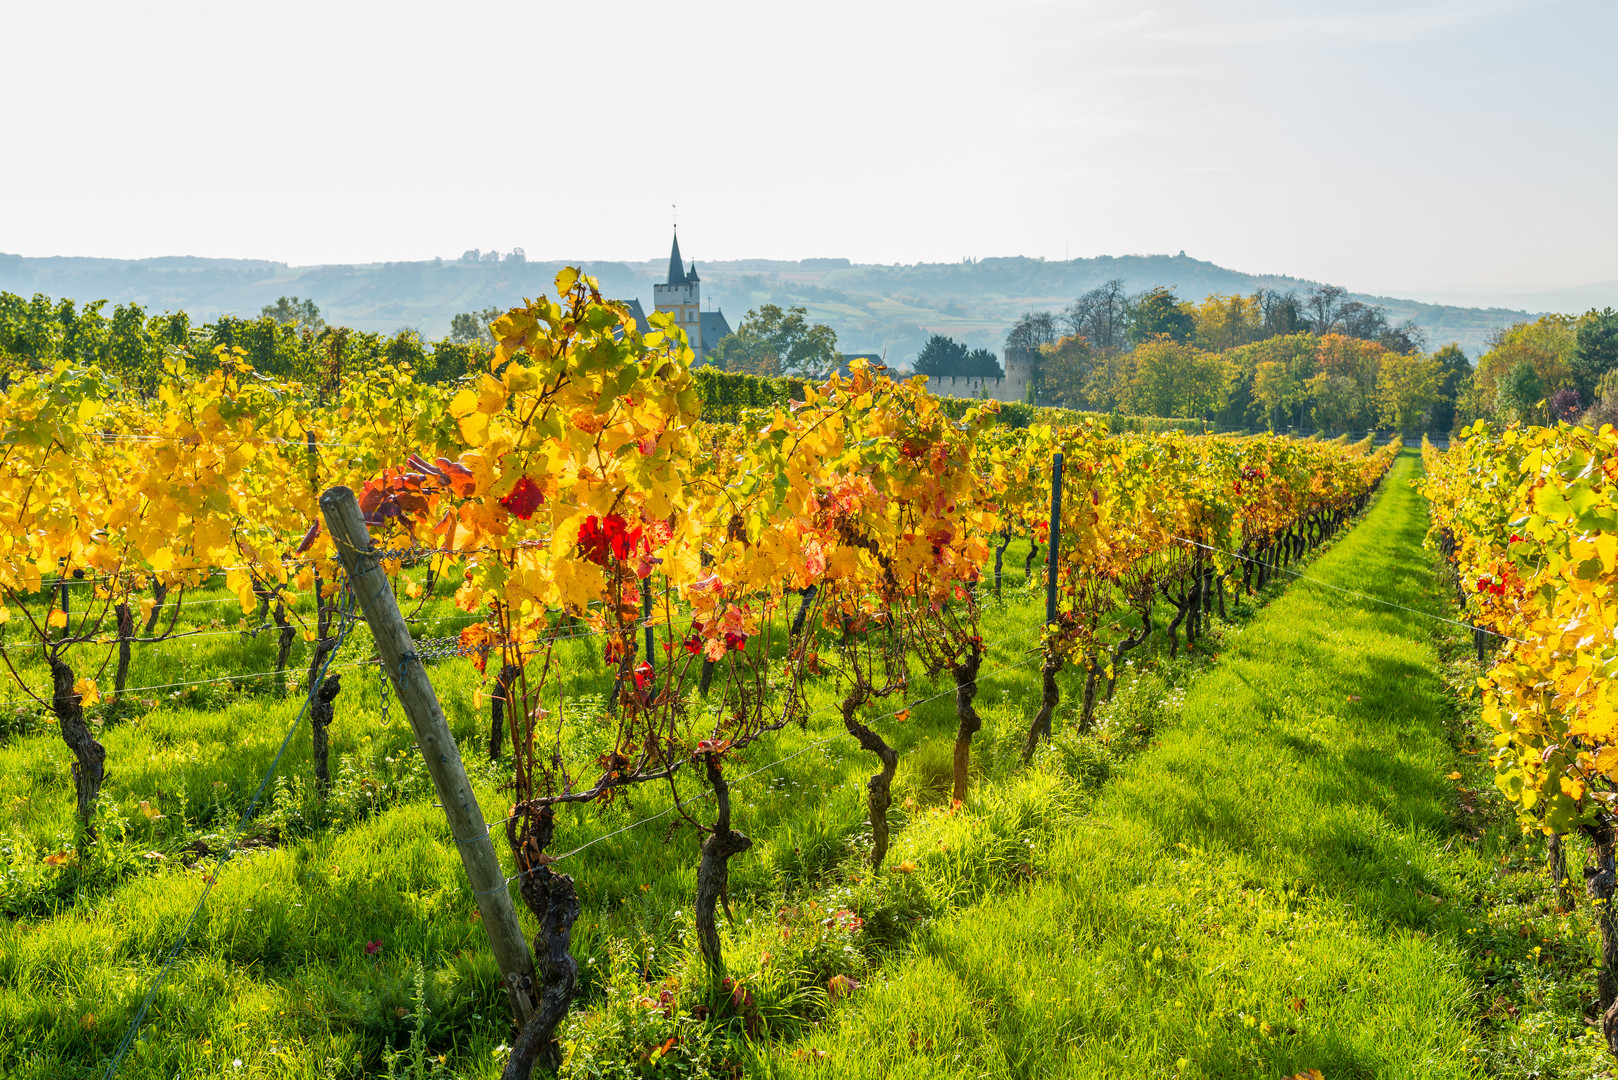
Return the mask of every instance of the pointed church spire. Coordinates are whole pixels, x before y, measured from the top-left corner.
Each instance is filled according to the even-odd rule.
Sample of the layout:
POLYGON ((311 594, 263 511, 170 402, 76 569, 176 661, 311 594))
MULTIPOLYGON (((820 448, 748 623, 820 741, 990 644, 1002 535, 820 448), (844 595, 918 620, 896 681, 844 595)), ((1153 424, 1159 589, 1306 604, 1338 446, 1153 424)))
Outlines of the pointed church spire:
POLYGON ((686 279, 683 264, 678 245, 677 229, 674 237, 669 266, 669 274, 667 284, 672 285, 686 284, 686 279))
POLYGON ((699 280, 695 263, 693 260, 686 276, 687 283, 697 283, 699 280))

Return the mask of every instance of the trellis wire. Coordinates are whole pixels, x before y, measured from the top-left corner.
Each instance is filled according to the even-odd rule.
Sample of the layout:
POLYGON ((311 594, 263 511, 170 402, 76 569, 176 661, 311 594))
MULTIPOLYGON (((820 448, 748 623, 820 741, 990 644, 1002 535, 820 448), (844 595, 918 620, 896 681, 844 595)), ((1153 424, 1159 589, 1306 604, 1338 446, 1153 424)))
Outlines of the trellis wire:
MULTIPOLYGON (((123 1039, 108 1065, 103 1080, 111 1080, 130 1048, 156 994, 166 980, 225 864, 234 854, 239 837, 251 818, 303 719, 312 706, 319 683, 329 669, 333 649, 310 685, 307 696, 270 765, 244 811, 230 839, 215 865, 212 873, 205 877, 202 891, 186 924, 172 946, 162 966, 154 977, 123 1039)), ((353 623, 353 600, 342 613, 338 636, 339 649, 353 623)))
MULTIPOLYGON (((1356 598, 1418 615, 1439 622, 1455 626, 1468 631, 1481 630, 1503 640, 1524 645, 1528 642, 1481 627, 1440 616, 1329 583, 1286 567, 1271 566, 1272 570, 1288 574, 1297 579, 1356 598)), ((1225 555, 1231 558, 1258 565, 1261 560, 1172 534, 1164 533, 1173 539, 1191 546, 1225 555)))
MULTIPOLYGON (((678 800, 658 812, 590 840, 544 864, 549 865, 574 856, 594 845, 666 816, 674 810, 704 798, 713 792, 710 787, 685 799, 678 800)), ((736 778, 729 782, 738 784, 815 749, 841 739, 844 733, 840 732, 809 745, 736 778)), ((972 680, 973 686, 988 674, 1025 666, 1043 660, 1038 654, 1018 662, 1000 665, 980 674, 972 680)), ((951 688, 928 697, 905 703, 891 713, 893 715, 956 693, 956 688, 951 688)), ((807 714, 804 721, 836 709, 837 705, 828 705, 807 714)), ((508 877, 502 887, 508 887, 527 872, 519 870, 517 874, 508 877)), ((489 830, 510 820, 515 814, 489 824, 489 830)), ((1015 640, 1028 634, 1030 630, 1005 640, 1015 640)), ((473 842, 456 838, 460 842, 473 842)))

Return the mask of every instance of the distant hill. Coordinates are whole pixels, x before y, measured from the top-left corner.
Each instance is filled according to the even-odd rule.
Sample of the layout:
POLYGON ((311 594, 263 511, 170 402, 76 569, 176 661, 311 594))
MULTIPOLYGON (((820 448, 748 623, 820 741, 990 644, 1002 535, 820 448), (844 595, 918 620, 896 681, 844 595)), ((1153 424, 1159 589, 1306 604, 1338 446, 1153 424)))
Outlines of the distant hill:
POLYGON ((1414 298, 1436 304, 1518 307, 1533 311, 1550 311, 1580 314, 1591 309, 1618 308, 1618 279, 1547 289, 1522 289, 1509 292, 1432 290, 1420 293, 1414 298))
MULTIPOLYGON (((950 264, 872 265, 837 259, 698 261, 705 307, 722 307, 734 325, 746 311, 762 303, 799 304, 836 329, 844 352, 885 354, 893 365, 908 362, 932 333, 947 333, 974 345, 998 348, 1010 323, 1024 310, 1058 310, 1083 292, 1116 276, 1132 291, 1168 284, 1195 302, 1212 293, 1249 292, 1256 288, 1309 290, 1317 283, 1291 277, 1235 271, 1182 255, 1086 258, 1058 262, 1014 256, 950 264)), ((329 321, 384 333, 411 326, 432 340, 446 335, 453 315, 548 293, 563 262, 446 260, 296 267, 270 261, 169 257, 135 260, 54 257, 36 258, 0 254, 0 289, 16 293, 140 303, 153 312, 182 309, 204 321, 225 313, 252 315, 284 294, 313 299, 329 321)), ((1355 299, 1383 305, 1394 320, 1413 319, 1427 330, 1434 345, 1454 340, 1476 355, 1492 330, 1529 316, 1524 310, 1456 306, 1357 294, 1355 299)), ((666 273, 666 258, 637 262, 587 262, 583 265, 613 298, 637 298, 650 311, 653 283, 666 273)))

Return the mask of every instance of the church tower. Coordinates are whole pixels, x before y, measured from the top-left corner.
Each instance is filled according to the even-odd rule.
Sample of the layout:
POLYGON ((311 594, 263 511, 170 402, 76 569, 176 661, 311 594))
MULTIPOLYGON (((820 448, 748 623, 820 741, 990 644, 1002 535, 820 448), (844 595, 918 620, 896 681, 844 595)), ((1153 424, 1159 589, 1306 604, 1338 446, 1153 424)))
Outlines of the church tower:
POLYGON ((676 230, 670 257, 667 283, 654 283, 654 306, 656 311, 670 313, 685 332, 694 354, 693 367, 701 365, 705 359, 700 302, 700 285, 694 262, 687 272, 681 256, 676 230))

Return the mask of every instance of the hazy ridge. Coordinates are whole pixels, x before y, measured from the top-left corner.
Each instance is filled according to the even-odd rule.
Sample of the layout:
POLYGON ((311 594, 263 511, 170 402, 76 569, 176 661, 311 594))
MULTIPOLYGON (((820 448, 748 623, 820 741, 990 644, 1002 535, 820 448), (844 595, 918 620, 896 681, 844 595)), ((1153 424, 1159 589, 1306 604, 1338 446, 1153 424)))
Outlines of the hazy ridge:
MULTIPOLYGON (((1186 298, 1198 301, 1210 293, 1249 292, 1256 288, 1309 290, 1317 283, 1284 275, 1238 272, 1181 254, 1082 258, 1062 262, 1013 256, 944 264, 855 264, 843 259, 700 261, 704 307, 724 309, 732 324, 758 303, 799 304, 836 329, 844 352, 884 353, 897 364, 913 356, 931 332, 947 333, 975 345, 997 347, 1014 317, 1030 309, 1059 309, 1083 292, 1110 278, 1121 278, 1131 291, 1171 284, 1186 298)), ((73 257, 28 257, 0 254, 0 289, 20 294, 140 303, 153 312, 183 309, 200 320, 228 313, 251 316, 283 294, 314 299, 330 322, 387 333, 410 326, 432 340, 447 335, 452 315, 552 292, 552 279, 566 261, 428 261, 300 266, 261 260, 177 256, 133 260, 73 257)), ((1529 315, 1524 309, 1469 307, 1355 293, 1355 298, 1385 306, 1393 320, 1415 319, 1435 345, 1454 340, 1476 355, 1493 330, 1529 315)), ((653 283, 666 273, 667 258, 634 262, 581 260, 611 297, 638 298, 650 311, 653 283)))

